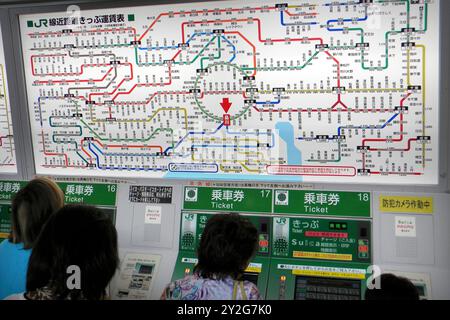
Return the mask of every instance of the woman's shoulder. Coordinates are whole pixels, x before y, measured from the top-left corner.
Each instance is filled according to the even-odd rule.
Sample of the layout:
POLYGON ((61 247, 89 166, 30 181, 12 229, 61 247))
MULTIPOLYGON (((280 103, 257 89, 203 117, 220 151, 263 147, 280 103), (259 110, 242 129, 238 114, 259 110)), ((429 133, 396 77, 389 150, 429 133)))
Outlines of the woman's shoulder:
POLYGON ((4 240, 4 241, 0 243, 0 255, 8 256, 9 257, 9 261, 16 261, 13 259, 25 259, 27 260, 31 254, 31 249, 24 249, 23 243, 17 243, 19 244, 12 243, 8 240, 4 240))
POLYGON ((5 254, 9 255, 10 254, 14 251, 17 250, 17 246, 9 241, 10 240, 6 239, 0 243, 0 254, 5 254))
POLYGON ((28 251, 27 249, 24 249, 23 243, 14 243, 9 240, 10 239, 6 239, 0 243, 0 250, 15 251, 21 250, 28 251))
POLYGON ((204 279, 196 275, 188 275, 183 278, 176 280, 173 281, 166 286, 171 288, 178 287, 190 286, 191 285, 194 283, 202 282, 204 279))
POLYGON ((8 240, 10 239, 4 239, 4 240, 0 242, 0 250, 5 250, 3 249, 8 248, 10 247, 12 243, 8 240))
POLYGON ((259 291, 258 287, 252 282, 248 281, 244 281, 243 280, 245 292, 246 290, 248 300, 261 300, 262 298, 259 291))
POLYGON ((200 286, 199 282, 202 282, 202 278, 194 274, 195 275, 189 275, 181 279, 172 282, 168 284, 160 298, 164 300, 169 299, 181 299, 189 292, 194 290, 200 286))
POLYGON ((174 284, 178 284, 179 285, 185 283, 190 283, 195 282, 202 281, 202 278, 195 274, 191 275, 188 275, 183 278, 173 281, 174 284))

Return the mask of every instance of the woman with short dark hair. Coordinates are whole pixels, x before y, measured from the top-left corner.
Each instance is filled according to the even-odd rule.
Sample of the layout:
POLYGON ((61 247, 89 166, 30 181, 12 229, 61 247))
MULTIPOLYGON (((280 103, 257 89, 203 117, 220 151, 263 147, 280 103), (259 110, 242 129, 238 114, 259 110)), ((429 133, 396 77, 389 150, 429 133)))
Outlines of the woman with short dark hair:
POLYGON ((261 299, 258 289, 252 282, 240 280, 256 251, 258 243, 258 231, 249 220, 237 214, 216 214, 207 223, 201 238, 198 250, 198 263, 194 270, 194 275, 189 276, 168 285, 162 295, 161 299, 174 300, 257 300, 261 299))
POLYGON ((61 209, 50 218, 39 236, 30 258, 27 274, 26 292, 8 298, 12 300, 18 299, 33 300, 100 300, 108 298, 106 289, 114 275, 119 264, 117 234, 116 230, 110 218, 98 208, 79 205, 70 205, 61 209))
POLYGON ((54 181, 46 178, 38 178, 31 181, 15 195, 12 201, 11 214, 11 231, 8 240, 3 241, 0 245, 0 300, 11 294, 25 290, 26 272, 31 251, 42 228, 51 215, 61 208, 64 204, 64 195, 62 191, 54 181))

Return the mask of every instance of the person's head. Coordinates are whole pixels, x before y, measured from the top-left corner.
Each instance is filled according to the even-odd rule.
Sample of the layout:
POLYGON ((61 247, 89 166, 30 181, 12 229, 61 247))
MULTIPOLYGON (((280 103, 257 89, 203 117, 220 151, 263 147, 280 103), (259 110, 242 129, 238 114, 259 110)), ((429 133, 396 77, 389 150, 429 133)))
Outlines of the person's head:
POLYGON ((13 243, 23 243, 25 249, 29 249, 33 247, 36 240, 43 226, 51 215, 61 208, 64 204, 64 193, 53 180, 45 178, 36 178, 30 182, 15 195, 12 201, 12 215, 11 220, 12 224, 11 233, 8 239, 13 243))
POLYGON ((258 234, 257 230, 249 220, 237 214, 218 214, 210 218, 202 234, 198 250, 198 263, 195 268, 195 273, 204 278, 223 278, 230 276, 236 279, 244 272, 256 251, 258 242, 258 234))
POLYGON ((411 281, 405 278, 396 276, 392 274, 382 274, 379 279, 375 279, 376 283, 378 281, 381 287, 378 290, 377 288, 371 289, 367 289, 365 295, 365 300, 419 300, 419 294, 417 289, 411 281))
POLYGON ((27 293, 46 287, 50 289, 55 299, 80 299, 97 300, 106 298, 106 288, 114 275, 119 263, 118 253, 117 232, 110 218, 100 210, 94 207, 78 205, 71 205, 64 207, 56 213, 52 215, 43 229, 33 249, 28 266, 26 287, 27 293), (81 285, 79 289, 68 288, 67 282, 71 276, 71 280, 77 272, 69 271, 71 266, 79 267, 80 275, 79 283, 81 285))

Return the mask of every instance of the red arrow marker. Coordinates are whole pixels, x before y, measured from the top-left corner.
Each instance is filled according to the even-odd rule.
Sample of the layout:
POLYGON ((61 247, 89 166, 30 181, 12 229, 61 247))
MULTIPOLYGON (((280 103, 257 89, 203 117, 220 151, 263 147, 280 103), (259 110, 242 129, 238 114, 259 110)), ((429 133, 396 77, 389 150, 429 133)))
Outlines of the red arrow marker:
POLYGON ((221 102, 220 104, 223 109, 225 113, 229 113, 228 112, 232 105, 232 103, 230 103, 229 98, 223 98, 222 104, 221 102))

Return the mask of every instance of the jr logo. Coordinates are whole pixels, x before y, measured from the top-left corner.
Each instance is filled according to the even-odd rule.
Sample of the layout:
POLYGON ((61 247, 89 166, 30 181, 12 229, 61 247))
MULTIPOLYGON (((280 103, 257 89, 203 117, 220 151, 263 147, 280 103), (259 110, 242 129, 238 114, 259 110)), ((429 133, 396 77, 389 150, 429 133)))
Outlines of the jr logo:
POLYGON ((275 220, 276 224, 283 225, 285 225, 287 221, 286 218, 278 218, 275 220))
POLYGON ((39 22, 28 21, 27 24, 28 27, 36 27, 34 28, 48 27, 48 19, 40 19, 39 22))
POLYGON ((192 214, 186 214, 185 216, 185 220, 188 221, 193 221, 194 217, 194 215, 192 214))

